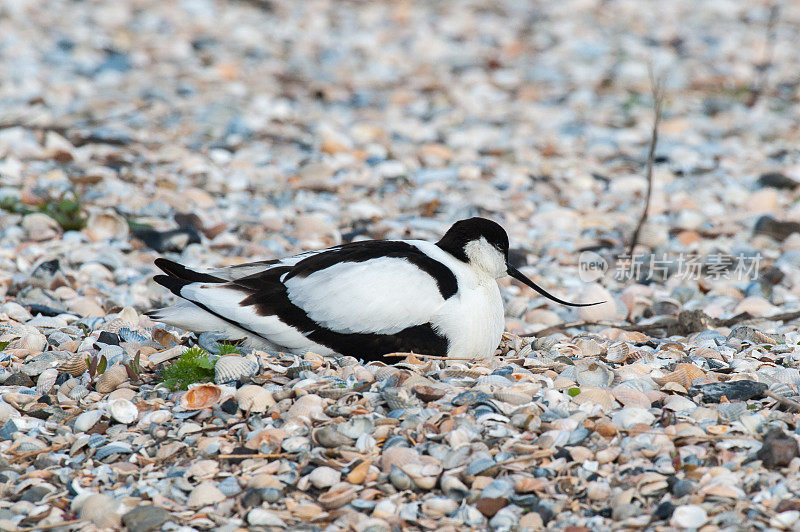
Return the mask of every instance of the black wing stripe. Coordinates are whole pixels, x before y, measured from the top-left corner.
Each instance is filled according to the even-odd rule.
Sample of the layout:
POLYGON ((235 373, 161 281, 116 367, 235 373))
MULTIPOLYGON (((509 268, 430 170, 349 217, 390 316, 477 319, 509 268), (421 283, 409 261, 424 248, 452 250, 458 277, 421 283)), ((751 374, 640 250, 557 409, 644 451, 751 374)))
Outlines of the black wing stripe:
POLYGON ((413 245, 400 241, 368 241, 348 243, 308 257, 297 263, 283 280, 284 283, 293 277, 305 277, 315 272, 325 269, 341 262, 361 262, 384 257, 391 257, 404 259, 422 270, 435 279, 440 293, 445 300, 457 293, 458 289, 457 279, 450 269, 440 262, 430 257, 413 245))

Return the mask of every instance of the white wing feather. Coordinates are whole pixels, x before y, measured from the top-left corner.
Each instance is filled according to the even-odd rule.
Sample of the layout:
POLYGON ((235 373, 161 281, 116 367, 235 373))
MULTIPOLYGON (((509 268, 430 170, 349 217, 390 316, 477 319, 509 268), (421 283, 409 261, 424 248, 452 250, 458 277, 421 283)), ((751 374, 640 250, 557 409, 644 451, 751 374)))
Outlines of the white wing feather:
POLYGON ((291 302, 304 310, 312 320, 331 330, 344 333, 371 333, 394 334, 408 327, 427 323, 444 303, 435 279, 406 260, 394 257, 381 257, 361 262, 349 262, 339 263, 304 277, 293 277, 285 282, 291 302))

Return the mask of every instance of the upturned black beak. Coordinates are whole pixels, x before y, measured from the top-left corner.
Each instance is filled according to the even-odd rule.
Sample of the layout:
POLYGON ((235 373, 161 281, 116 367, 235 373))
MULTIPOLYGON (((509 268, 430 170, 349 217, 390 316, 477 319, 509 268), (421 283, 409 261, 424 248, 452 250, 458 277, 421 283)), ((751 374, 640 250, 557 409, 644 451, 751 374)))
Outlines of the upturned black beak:
POLYGON ((583 307, 597 305, 605 302, 605 301, 590 303, 579 304, 577 303, 571 303, 560 299, 550 294, 536 284, 518 270, 508 265, 507 274, 516 279, 535 290, 535 291, 551 300, 564 305, 575 307, 583 307))

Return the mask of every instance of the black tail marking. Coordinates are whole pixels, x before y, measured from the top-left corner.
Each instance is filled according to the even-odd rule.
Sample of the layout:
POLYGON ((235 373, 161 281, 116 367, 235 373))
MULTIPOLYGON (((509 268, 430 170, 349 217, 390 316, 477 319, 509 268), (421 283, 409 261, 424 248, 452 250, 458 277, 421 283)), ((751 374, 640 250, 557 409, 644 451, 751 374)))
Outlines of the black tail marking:
POLYGON ((183 287, 194 282, 167 275, 156 275, 152 280, 168 289, 174 294, 180 297, 184 297, 180 293, 183 287))
MULTIPOLYGON (((164 258, 157 258, 154 263, 156 266, 171 277, 191 282, 223 283, 228 281, 212 275, 191 270, 180 264, 164 258)), ((164 283, 158 283, 167 286, 164 283)))

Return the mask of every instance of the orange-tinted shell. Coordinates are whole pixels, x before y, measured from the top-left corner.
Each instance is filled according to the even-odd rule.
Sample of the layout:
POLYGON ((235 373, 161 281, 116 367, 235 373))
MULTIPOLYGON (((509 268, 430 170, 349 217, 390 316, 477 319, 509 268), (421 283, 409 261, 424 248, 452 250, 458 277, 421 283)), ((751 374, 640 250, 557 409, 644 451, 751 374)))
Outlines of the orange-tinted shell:
POLYGON ((660 385, 663 385, 669 382, 673 382, 679 384, 685 388, 691 386, 693 381, 697 379, 702 379, 706 378, 705 372, 701 369, 693 364, 686 363, 682 363, 677 365, 673 371, 660 378, 653 378, 654 381, 660 385))
POLYGON ((180 399, 181 406, 187 410, 199 410, 210 407, 217 403, 221 395, 221 390, 218 386, 210 384, 203 384, 192 388, 182 395, 180 399))

